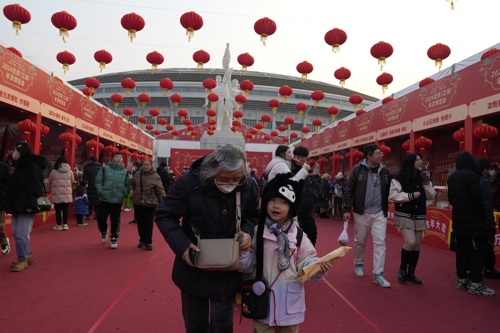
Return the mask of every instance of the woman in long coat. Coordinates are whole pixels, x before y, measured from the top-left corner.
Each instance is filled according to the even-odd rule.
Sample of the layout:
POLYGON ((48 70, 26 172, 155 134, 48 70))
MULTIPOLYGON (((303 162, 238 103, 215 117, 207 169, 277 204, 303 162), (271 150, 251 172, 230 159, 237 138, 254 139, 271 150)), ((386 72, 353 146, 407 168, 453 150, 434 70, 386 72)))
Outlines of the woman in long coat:
POLYGON ((56 224, 53 228, 53 230, 60 231, 69 229, 68 223, 69 203, 73 202, 73 185, 75 182, 74 176, 70 166, 67 160, 64 156, 60 156, 55 163, 54 168, 50 173, 48 180, 51 188, 51 201, 54 205, 55 209, 56 224))

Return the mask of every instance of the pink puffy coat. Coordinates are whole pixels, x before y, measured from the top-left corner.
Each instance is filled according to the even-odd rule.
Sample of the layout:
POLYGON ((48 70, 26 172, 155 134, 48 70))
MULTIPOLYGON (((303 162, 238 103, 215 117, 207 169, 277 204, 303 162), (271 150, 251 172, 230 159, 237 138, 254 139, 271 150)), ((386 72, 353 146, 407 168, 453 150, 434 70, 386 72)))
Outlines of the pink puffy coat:
POLYGON ((49 176, 49 183, 51 186, 51 202, 56 204, 57 203, 69 203, 73 202, 72 188, 74 181, 74 176, 72 171, 70 165, 66 163, 62 163, 58 170, 52 170, 49 176))

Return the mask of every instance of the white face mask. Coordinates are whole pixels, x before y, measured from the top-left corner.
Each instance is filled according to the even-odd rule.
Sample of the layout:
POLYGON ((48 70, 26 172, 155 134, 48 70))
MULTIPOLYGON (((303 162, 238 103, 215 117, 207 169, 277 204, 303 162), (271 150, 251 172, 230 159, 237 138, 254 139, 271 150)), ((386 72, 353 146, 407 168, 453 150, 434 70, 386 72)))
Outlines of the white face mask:
POLYGON ((19 154, 16 154, 14 151, 12 154, 12 159, 16 161, 19 159, 19 154))
POLYGON ((134 165, 134 167, 132 167, 132 171, 135 171, 137 169, 134 165))
POLYGON ((497 175, 497 171, 495 170, 490 170, 489 172, 490 176, 494 177, 495 176, 497 175))
POLYGON ((222 193, 227 194, 232 192, 238 185, 222 185, 218 184, 217 180, 214 177, 214 183, 216 186, 222 193))

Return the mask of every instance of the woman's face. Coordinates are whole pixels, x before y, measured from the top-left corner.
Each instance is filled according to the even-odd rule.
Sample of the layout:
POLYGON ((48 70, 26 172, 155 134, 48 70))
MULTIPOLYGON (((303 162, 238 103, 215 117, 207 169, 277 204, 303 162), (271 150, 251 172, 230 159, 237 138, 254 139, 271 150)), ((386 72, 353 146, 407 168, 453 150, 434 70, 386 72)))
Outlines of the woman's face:
POLYGON ((415 161, 414 165, 415 169, 420 170, 422 170, 422 166, 423 162, 420 156, 417 155, 416 161, 415 161))
POLYGON ((142 165, 142 169, 144 172, 148 172, 150 171, 152 167, 150 162, 148 161, 144 161, 142 165))
POLYGON ((289 203, 284 199, 280 197, 275 197, 271 199, 270 199, 267 205, 267 213, 270 218, 274 221, 279 224, 284 222, 287 220, 290 208, 289 203))
POLYGON ((222 171, 214 177, 219 185, 229 185, 227 184, 235 185, 240 183, 243 177, 243 172, 234 172, 222 171))
POLYGON ((20 156, 20 153, 15 147, 12 154, 12 159, 14 160, 18 160, 20 156))
POLYGON ((285 158, 287 161, 291 161, 292 157, 292 154, 291 149, 288 149, 285 154, 285 158))

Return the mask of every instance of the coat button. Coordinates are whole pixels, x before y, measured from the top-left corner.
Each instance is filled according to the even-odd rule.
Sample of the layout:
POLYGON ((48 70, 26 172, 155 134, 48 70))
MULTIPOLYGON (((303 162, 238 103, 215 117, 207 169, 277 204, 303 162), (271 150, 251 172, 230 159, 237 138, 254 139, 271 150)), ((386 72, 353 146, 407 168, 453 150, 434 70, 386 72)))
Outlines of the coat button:
POLYGON ((222 296, 221 299, 221 301, 225 301, 226 299, 226 297, 222 296))

